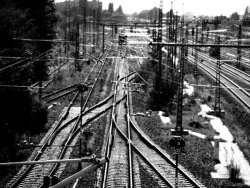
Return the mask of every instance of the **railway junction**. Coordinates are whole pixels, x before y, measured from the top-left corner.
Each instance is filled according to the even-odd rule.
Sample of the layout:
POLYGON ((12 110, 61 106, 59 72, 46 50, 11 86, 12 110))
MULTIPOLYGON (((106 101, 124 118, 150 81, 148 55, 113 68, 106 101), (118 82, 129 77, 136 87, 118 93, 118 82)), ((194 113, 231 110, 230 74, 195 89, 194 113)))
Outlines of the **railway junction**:
MULTIPOLYGON (((215 19, 197 19, 185 20, 184 16, 175 14, 172 2, 168 14, 163 14, 163 0, 160 0, 160 5, 156 13, 147 20, 132 20, 122 23, 114 23, 101 18, 101 8, 93 9, 91 16, 87 15, 89 6, 87 1, 82 1, 81 19, 67 17, 64 29, 58 33, 58 40, 14 38, 21 43, 53 43, 53 48, 35 58, 22 60, 0 69, 0 73, 16 66, 23 66, 24 63, 31 64, 44 58, 50 63, 48 79, 39 81, 27 87, 47 108, 50 120, 47 124, 47 130, 37 142, 28 141, 18 144, 20 148, 32 148, 30 155, 26 160, 1 162, 0 168, 18 167, 17 173, 7 179, 5 187, 43 188, 76 187, 122 187, 176 187, 250 187, 250 181, 250 152, 247 125, 243 126, 250 112, 250 38, 244 38, 250 32, 250 28, 238 24, 235 31, 228 31, 221 22, 215 19), (235 121, 241 116, 241 121, 235 121), (237 128, 237 123, 242 124, 237 128)), ((70 1, 66 1, 65 12, 70 11, 70 1)), ((8 84, 3 87, 22 87, 8 84)))

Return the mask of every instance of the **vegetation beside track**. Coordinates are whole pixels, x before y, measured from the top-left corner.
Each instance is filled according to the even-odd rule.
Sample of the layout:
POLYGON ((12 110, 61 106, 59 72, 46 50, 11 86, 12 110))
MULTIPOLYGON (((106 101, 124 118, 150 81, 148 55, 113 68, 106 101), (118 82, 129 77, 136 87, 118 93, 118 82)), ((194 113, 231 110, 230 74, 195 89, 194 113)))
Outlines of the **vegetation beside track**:
MULTIPOLYGON (((180 164, 189 170, 194 176, 208 187, 248 187, 241 183, 235 183, 226 179, 227 180, 212 179, 210 173, 214 171, 215 162, 213 160, 213 148, 210 141, 212 140, 215 133, 207 119, 196 116, 200 110, 199 104, 195 102, 194 98, 200 98, 203 104, 207 104, 212 108, 214 91, 207 88, 199 88, 193 97, 189 97, 185 94, 185 104, 183 110, 183 125, 184 129, 188 129, 206 135, 208 139, 203 139, 190 135, 184 137, 186 144, 185 150, 183 152, 180 156, 180 164), (194 119, 200 123, 201 127, 197 128, 189 126, 189 125, 194 119)), ((175 157, 173 148, 169 146, 169 142, 172 137, 170 129, 175 127, 176 109, 168 109, 168 113, 172 122, 172 125, 164 125, 156 113, 149 117, 142 117, 140 116, 136 117, 136 121, 143 131, 155 142, 169 153, 174 159, 175 157)), ((151 97, 148 90, 142 93, 133 93, 133 105, 134 113, 139 112, 145 112, 149 109, 151 97)), ((231 114, 230 115, 226 112, 227 125, 232 126, 233 123, 227 117, 235 117, 232 119, 236 120, 236 117, 231 114)), ((199 79, 199 84, 209 84, 206 77, 200 76, 199 79)), ((185 78, 189 83, 195 83, 192 75, 186 75, 185 78)), ((185 71, 187 74, 193 72, 193 66, 186 66, 185 71)), ((241 128, 235 124, 235 129, 243 133, 241 128)), ((226 104, 226 100, 224 98, 221 103, 226 104)), ((150 78, 146 80, 150 82, 150 78)), ((166 110, 162 106, 163 111, 166 110)), ((230 131, 233 130, 229 126, 230 131)), ((139 78, 135 80, 139 81, 139 78)))
MULTIPOLYGON (((96 121, 95 120, 87 130, 89 132, 93 133, 93 134, 89 140, 87 140, 88 145, 93 153, 94 154, 99 158, 101 158, 101 151, 102 149, 104 132, 107 119, 106 116, 102 116, 101 118, 96 121)), ((96 178, 97 176, 96 171, 93 171, 86 174, 81 178, 77 187, 83 187, 94 188, 97 179, 96 178)), ((66 166, 65 170, 62 175, 61 174, 60 180, 62 180, 73 174, 77 172, 78 164, 76 163, 68 163, 66 166)), ((71 158, 79 158, 79 139, 76 144, 70 157, 71 158)), ((83 164, 82 168, 89 166, 92 163, 81 163, 83 164)), ((73 182, 67 186, 68 187, 72 187, 73 182)))
MULTIPOLYGON (((240 148, 244 155, 250 164, 250 128, 249 130, 250 124, 249 126, 250 118, 250 111, 246 111, 239 103, 239 102, 232 97, 225 89, 221 89, 221 105, 223 110, 224 108, 225 112, 225 119, 222 119, 223 123, 228 127, 236 142, 240 148)), ((214 81, 210 78, 201 72, 199 73, 204 80, 202 84, 204 85, 209 84, 214 84, 214 81)), ((214 90, 208 90, 204 91, 204 89, 200 88, 200 94, 203 99, 206 99, 205 94, 210 93, 207 95, 214 96, 214 90)), ((214 100, 212 100, 209 105, 212 109, 212 105, 214 104, 214 100)))
MULTIPOLYGON (((47 132, 58 118, 62 112, 64 108, 68 106, 69 102, 71 101, 74 96, 76 92, 68 95, 46 105, 44 106, 47 107, 53 104, 53 106, 48 111, 48 121, 43 130, 38 132, 35 134, 26 134, 19 138, 19 142, 23 140, 29 140, 28 144, 33 143, 34 145, 38 145, 47 132)), ((52 91, 58 90, 71 85, 78 83, 84 79, 90 71, 94 64, 94 61, 90 65, 84 64, 85 69, 82 69, 80 72, 75 70, 75 65, 72 63, 64 69, 60 71, 58 75, 56 75, 53 82, 43 93, 49 93, 52 91)), ((0 187, 4 187, 7 183, 19 170, 22 166, 15 166, 1 169, 0 176, 1 181, 0 183, 0 187)), ((14 151, 16 151, 14 159, 11 155, 9 161, 22 161, 27 160, 33 151, 35 147, 25 147, 19 148, 19 147, 14 151)), ((97 94, 92 104, 96 104, 94 103, 101 99, 99 98, 97 94)), ((75 102, 79 107, 80 99, 75 102)), ((102 87, 98 83, 97 88, 102 87)), ((99 68, 101 63, 96 66, 99 68)), ((110 91, 109 89, 106 90, 110 91)))
MULTIPOLYGON (((91 151, 94 154, 99 158, 103 157, 101 155, 103 143, 104 141, 105 127, 107 124, 107 119, 106 115, 104 115, 97 120, 91 123, 91 127, 87 128, 86 132, 90 132, 94 134, 91 137, 87 142, 88 147, 91 151)), ((112 65, 108 63, 107 64, 107 65, 104 69, 101 75, 99 82, 98 82, 90 101, 88 104, 89 107, 93 106, 106 97, 111 93, 112 82, 113 76, 113 71, 111 67, 112 65)), ((97 175, 96 171, 93 171, 83 176, 80 180, 77 187, 87 187, 91 188, 92 187, 94 188, 97 180, 97 175)), ((62 180, 73 174, 77 172, 77 165, 79 164, 73 163, 68 163, 63 173, 60 178, 60 180, 62 180)), ((74 148, 70 157, 71 158, 79 158, 79 138, 74 148)), ((91 163, 83 163, 83 168, 89 166, 87 165, 91 165, 91 163)), ((68 187, 72 186, 72 184, 69 184, 68 187)))

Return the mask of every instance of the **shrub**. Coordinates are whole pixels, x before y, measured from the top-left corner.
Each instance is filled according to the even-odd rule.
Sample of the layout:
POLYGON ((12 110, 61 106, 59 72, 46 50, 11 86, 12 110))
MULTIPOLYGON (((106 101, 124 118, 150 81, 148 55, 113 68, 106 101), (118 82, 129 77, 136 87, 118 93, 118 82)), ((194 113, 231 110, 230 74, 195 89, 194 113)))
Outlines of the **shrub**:
POLYGON ((200 122, 193 120, 189 123, 190 128, 191 127, 198 128, 202 128, 202 126, 200 122))
POLYGON ((212 102, 212 97, 209 95, 207 98, 208 103, 209 102, 212 102))

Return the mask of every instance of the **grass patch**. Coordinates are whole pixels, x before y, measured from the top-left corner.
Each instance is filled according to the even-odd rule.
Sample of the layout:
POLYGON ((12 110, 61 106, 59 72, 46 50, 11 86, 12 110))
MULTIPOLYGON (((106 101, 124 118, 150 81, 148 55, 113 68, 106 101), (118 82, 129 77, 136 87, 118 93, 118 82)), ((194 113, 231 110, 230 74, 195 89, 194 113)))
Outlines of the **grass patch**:
MULTIPOLYGON (((242 183, 234 182, 227 180, 212 179, 210 173, 214 171, 213 148, 210 142, 216 134, 209 122, 209 120, 201 117, 197 117, 198 112, 200 112, 199 104, 206 104, 212 108, 214 101, 214 97, 213 97, 215 93, 214 89, 201 87, 197 88, 195 96, 186 98, 183 113, 183 128, 187 129, 206 135, 207 137, 206 139, 202 139, 191 135, 185 136, 186 146, 184 152, 180 156, 180 164, 189 170, 194 176, 208 187, 214 188, 215 187, 247 187, 242 183), (202 127, 189 126, 192 121, 198 122, 202 127), (200 103, 195 101, 195 100, 197 97, 201 99, 200 103)), ((175 127, 176 119, 176 108, 170 116, 173 125, 163 125, 158 115, 154 115, 146 118, 144 117, 136 117, 136 121, 143 131, 154 141, 160 146, 164 149, 174 158, 174 149, 169 146, 169 142, 172 137, 170 129, 175 127)), ((134 112, 145 112, 148 108, 148 101, 150 101, 150 96, 147 91, 142 94, 133 93, 133 106, 134 112)), ((199 85, 207 85, 213 82, 208 82, 206 77, 203 77, 201 73, 199 73, 199 85)), ((184 78, 190 83, 194 83, 193 75, 189 75, 184 78)), ((226 104, 229 102, 222 98, 222 104, 226 104)), ((233 117, 233 114, 228 115, 228 113, 226 110, 226 117, 228 116, 233 117)), ((192 67, 186 68, 191 73, 192 67)), ((240 131, 239 127, 237 131, 240 131)))

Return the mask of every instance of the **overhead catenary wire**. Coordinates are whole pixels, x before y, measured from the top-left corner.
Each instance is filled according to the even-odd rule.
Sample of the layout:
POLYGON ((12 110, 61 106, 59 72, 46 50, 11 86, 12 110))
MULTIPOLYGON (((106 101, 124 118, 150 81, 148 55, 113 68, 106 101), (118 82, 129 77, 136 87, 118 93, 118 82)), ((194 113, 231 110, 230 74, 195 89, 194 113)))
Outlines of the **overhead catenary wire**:
POLYGON ((36 57, 30 60, 28 58, 17 62, 12 64, 0 69, 0 72, 4 71, 15 66, 20 65, 24 63, 26 64, 25 60, 26 61, 28 61, 27 64, 34 63, 34 62, 39 60, 43 57, 50 51, 54 48, 52 48, 40 54, 36 57))
POLYGON ((18 85, 1 85, 0 83, 0 88, 18 88, 31 89, 35 89, 44 88, 42 87, 34 87, 30 86, 18 85))
POLYGON ((129 65, 137 74, 146 84, 154 89, 154 87, 150 84, 137 72, 133 66, 129 65))
POLYGON ((24 57, 16 57, 12 56, 14 57, 10 56, 0 56, 1 59, 22 59, 24 57))

